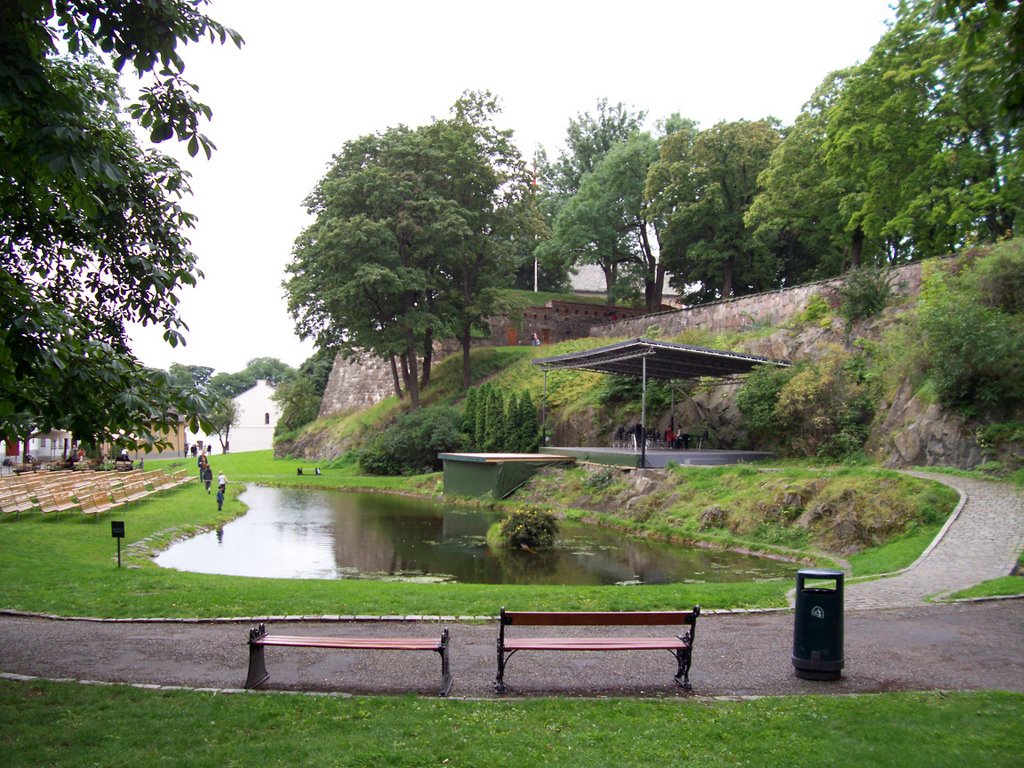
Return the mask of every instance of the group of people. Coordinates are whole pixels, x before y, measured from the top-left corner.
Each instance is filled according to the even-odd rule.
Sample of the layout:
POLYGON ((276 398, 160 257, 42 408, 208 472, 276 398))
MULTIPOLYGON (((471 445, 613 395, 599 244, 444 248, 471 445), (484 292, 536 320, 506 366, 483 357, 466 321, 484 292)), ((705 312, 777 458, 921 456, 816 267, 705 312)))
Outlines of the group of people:
MULTIPOLYGON (((211 494, 211 486, 213 479, 213 475, 206 452, 204 451, 199 456, 197 462, 200 479, 204 484, 208 494, 211 494)), ((222 509, 226 490, 226 486, 228 481, 223 471, 219 471, 217 479, 217 491, 216 498, 219 512, 222 509)))
POLYGON ((706 428, 700 436, 693 436, 686 432, 676 433, 671 425, 663 433, 657 430, 646 429, 638 423, 628 430, 623 424, 618 427, 613 438, 613 447, 631 447, 638 450, 646 442, 647 447, 659 447, 686 450, 690 449, 691 437, 698 439, 698 448, 703 447, 709 443, 710 435, 706 428))

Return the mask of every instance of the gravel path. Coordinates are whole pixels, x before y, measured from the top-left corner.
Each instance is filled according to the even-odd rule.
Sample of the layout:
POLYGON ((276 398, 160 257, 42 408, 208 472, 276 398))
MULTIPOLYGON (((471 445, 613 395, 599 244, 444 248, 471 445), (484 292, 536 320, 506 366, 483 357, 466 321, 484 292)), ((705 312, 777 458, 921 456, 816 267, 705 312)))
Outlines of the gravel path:
MULTIPOLYGON (((789 611, 704 615, 698 622, 691 679, 697 696, 869 693, 908 690, 996 688, 1024 692, 1024 599, 880 611, 855 611, 845 617, 844 678, 830 683, 796 679, 791 664, 793 615, 789 611)), ((0 671, 20 675, 201 688, 240 689, 246 677, 248 624, 68 621, 0 615, 0 671)), ((676 663, 667 652, 583 653, 522 652, 511 659, 506 670, 507 697, 550 695, 573 696, 687 696, 671 680, 676 663)), ((271 677, 264 687, 281 690, 332 691, 360 694, 436 694, 441 668, 436 654, 416 652, 356 652, 269 648, 265 653, 271 677)), ((454 697, 491 698, 495 666, 496 623, 450 623, 454 697)), ((386 635, 432 637, 440 632, 437 622, 302 622, 273 624, 271 631, 288 634, 386 635)), ((573 634, 586 633, 589 628, 575 628, 573 634)))

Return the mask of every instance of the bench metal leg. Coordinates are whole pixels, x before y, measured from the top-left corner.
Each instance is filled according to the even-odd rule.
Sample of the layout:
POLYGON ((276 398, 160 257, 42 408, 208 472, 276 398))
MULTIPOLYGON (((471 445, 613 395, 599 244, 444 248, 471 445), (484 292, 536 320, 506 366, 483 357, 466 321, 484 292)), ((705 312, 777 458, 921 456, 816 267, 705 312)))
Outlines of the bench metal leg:
POLYGON ((439 696, 446 697, 449 693, 451 689, 453 680, 450 669, 449 639, 449 631, 446 626, 442 631, 441 642, 441 646, 438 651, 441 657, 442 673, 441 686, 439 696))
POLYGON ((688 677, 691 664, 691 649, 678 649, 673 652, 677 659, 678 665, 678 670, 674 680, 685 690, 690 691, 692 688, 688 677))
POLYGON ((265 646, 257 642, 259 638, 267 634, 264 623, 250 630, 249 645, 249 664, 247 680, 244 687, 248 689, 255 688, 267 680, 269 676, 265 664, 265 646))
POLYGON ((494 683, 494 689, 496 693, 504 694, 507 690, 503 680, 506 663, 516 651, 514 650, 506 654, 502 644, 499 640, 497 651, 497 674, 494 683))

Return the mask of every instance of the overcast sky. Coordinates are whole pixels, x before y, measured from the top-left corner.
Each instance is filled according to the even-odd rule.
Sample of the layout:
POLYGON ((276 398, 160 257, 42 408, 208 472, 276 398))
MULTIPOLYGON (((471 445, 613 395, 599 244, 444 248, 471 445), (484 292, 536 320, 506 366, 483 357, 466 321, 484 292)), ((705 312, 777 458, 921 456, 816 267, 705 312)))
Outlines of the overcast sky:
POLYGON ((569 118, 594 110, 600 97, 648 112, 650 125, 676 111, 707 128, 721 120, 755 119, 770 115, 790 124, 827 72, 863 61, 894 15, 887 0, 643 0, 627 3, 549 2, 398 2, 350 3, 327 0, 213 0, 207 14, 242 33, 246 46, 199 44, 185 48, 186 75, 201 88, 199 96, 215 112, 205 131, 219 147, 212 160, 193 160, 174 146, 171 150, 193 174, 193 196, 185 206, 200 217, 191 239, 205 277, 197 288, 181 292, 181 313, 190 328, 187 347, 170 348, 153 329, 134 329, 134 349, 144 364, 165 369, 173 362, 213 366, 217 371, 238 372, 253 357, 274 356, 295 367, 313 353, 313 346, 296 338, 281 286, 293 241, 308 221, 302 202, 345 141, 401 124, 416 126, 445 115, 464 89, 491 90, 504 105, 499 127, 513 129, 522 155, 530 159, 541 144, 552 159, 560 152, 569 118))

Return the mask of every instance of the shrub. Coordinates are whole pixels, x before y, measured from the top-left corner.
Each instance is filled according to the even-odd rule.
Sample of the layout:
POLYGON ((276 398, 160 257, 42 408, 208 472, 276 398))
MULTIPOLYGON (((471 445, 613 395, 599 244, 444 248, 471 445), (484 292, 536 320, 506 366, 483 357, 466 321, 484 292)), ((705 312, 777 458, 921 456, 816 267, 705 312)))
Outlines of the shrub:
POLYGON ((610 467, 606 467, 586 476, 583 482, 583 487, 592 492, 601 492, 606 490, 616 482, 616 472, 610 467))
POLYGON ((862 268, 848 272, 838 290, 838 295, 840 300, 839 313, 850 325, 857 321, 872 317, 882 312, 888 303, 892 294, 891 275, 890 271, 874 268, 862 268))
POLYGON ((976 293, 988 306, 1006 313, 1017 314, 1024 313, 1024 239, 1019 238, 996 245, 989 254, 978 259, 972 266, 971 272, 976 293))
POLYGON ((812 323, 827 322, 832 313, 832 308, 826 298, 821 293, 816 293, 810 296, 804 309, 797 317, 797 322, 808 323, 812 323))
MULTIPOLYGON (((994 307, 990 294, 980 292, 994 275, 1001 274, 1001 260, 995 267, 988 264, 989 259, 1000 260, 1002 251, 994 251, 992 255, 976 259, 957 274, 948 268, 936 270, 927 276, 923 285, 918 310, 918 323, 923 336, 926 364, 941 404, 969 415, 1007 411, 1019 406, 1024 396, 1024 315, 994 307)), ((1012 306, 1014 302, 1004 297, 1001 303, 1012 306)))
POLYGON ((462 428, 466 436, 466 448, 470 450, 492 452, 531 452, 536 450, 539 442, 537 409, 528 391, 517 394, 513 392, 506 396, 501 390, 486 383, 480 389, 472 388, 468 392, 464 405, 462 428))
POLYGON ((843 459, 862 450, 868 434, 868 426, 874 413, 870 388, 865 381, 863 360, 836 348, 831 350, 817 362, 800 366, 780 389, 774 411, 774 425, 792 452, 798 455, 843 459))
POLYGON ((762 443, 777 444, 779 436, 776 408, 780 392, 796 372, 795 368, 780 368, 770 365, 756 366, 746 378, 736 397, 737 406, 746 418, 745 427, 762 443))
POLYGON ((360 469, 368 474, 385 475, 409 475, 441 470, 442 466, 437 453, 462 450, 463 438, 460 431, 461 417, 455 409, 444 406, 422 408, 400 416, 384 431, 371 439, 360 452, 358 458, 360 469))
POLYGON ((551 547, 554 543, 558 530, 558 522, 552 514, 535 510, 523 508, 517 508, 510 513, 502 521, 500 525, 500 536, 504 545, 511 548, 524 548, 539 549, 551 547))

